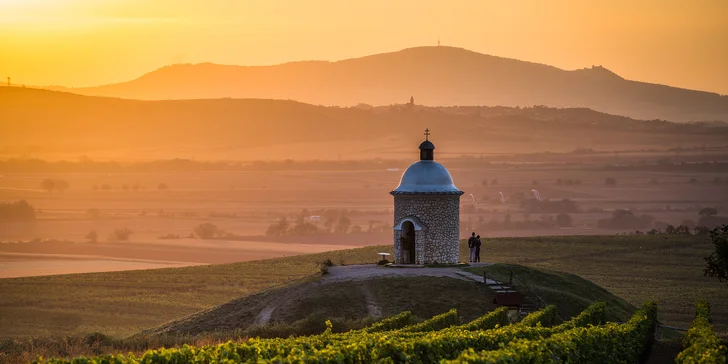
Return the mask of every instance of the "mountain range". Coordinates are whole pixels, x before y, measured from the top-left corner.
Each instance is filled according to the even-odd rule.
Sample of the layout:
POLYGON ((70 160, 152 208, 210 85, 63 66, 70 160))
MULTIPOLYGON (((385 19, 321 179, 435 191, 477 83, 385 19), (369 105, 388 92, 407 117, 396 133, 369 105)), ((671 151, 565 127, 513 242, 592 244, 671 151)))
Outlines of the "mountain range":
POLYGON ((289 99, 311 104, 333 106, 353 106, 358 104, 387 105, 408 102, 412 96, 416 104, 434 106, 473 105, 582 107, 638 119, 659 119, 675 121, 728 121, 728 96, 624 79, 602 66, 569 71, 551 66, 482 54, 459 48, 436 46, 411 48, 399 51, 333 62, 321 61, 303 61, 270 66, 242 66, 211 64, 179 64, 164 67, 127 82, 84 88, 50 87, 79 94, 149 100, 232 98, 289 99))

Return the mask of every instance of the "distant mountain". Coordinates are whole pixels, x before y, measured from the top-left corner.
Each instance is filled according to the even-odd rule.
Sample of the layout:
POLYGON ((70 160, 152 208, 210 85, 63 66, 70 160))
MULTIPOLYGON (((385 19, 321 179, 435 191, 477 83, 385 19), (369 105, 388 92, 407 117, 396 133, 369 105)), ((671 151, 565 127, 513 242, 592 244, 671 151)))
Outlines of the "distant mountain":
POLYGON ((311 104, 349 106, 360 104, 387 105, 407 102, 412 95, 417 104, 433 106, 463 105, 581 107, 641 119, 661 119, 677 121, 728 121, 728 97, 717 94, 627 80, 602 67, 567 71, 551 66, 492 56, 457 48, 442 47, 421 47, 335 62, 315 61, 295 62, 272 66, 237 66, 210 64, 186 64, 167 66, 128 82, 88 88, 61 89, 81 94, 151 100, 168 99, 235 98, 288 99, 311 104))
POLYGON ((83 155, 97 157, 143 159, 182 157, 222 160, 273 159, 335 159, 342 154, 347 158, 368 159, 377 157, 418 156, 413 146, 419 145, 424 128, 430 128, 437 141, 439 156, 447 153, 454 157, 462 153, 522 153, 552 151, 568 152, 581 148, 600 150, 635 150, 677 148, 696 146, 724 146, 728 137, 728 127, 723 123, 675 123, 663 121, 641 121, 582 108, 562 109, 542 107, 520 108, 498 107, 429 107, 414 105, 327 107, 282 100, 233 99, 173 100, 149 101, 85 96, 62 92, 18 87, 0 87, 0 157, 15 156, 60 158, 62 154, 76 158, 83 155))

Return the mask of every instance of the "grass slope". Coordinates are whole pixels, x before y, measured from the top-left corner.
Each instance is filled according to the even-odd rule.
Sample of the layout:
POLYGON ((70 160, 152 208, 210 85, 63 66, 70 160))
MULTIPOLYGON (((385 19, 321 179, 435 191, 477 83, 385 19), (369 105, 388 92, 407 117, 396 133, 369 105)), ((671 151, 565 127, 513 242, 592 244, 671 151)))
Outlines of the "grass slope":
MULTIPOLYGON (((117 336, 127 335, 174 320, 237 298, 317 273, 317 263, 330 257, 336 265, 342 260, 348 264, 376 261, 378 251, 392 251, 389 246, 366 248, 244 263, 155 270, 7 279, 0 279, 0 337, 38 335, 62 335, 100 331, 117 336)), ((724 333, 728 328, 728 289, 725 284, 702 276, 703 258, 710 253, 711 245, 704 237, 660 236, 588 236, 485 239, 482 255, 482 261, 518 264, 534 268, 560 271, 576 274, 595 283, 632 304, 637 304, 653 299, 659 301, 661 322, 686 328, 690 325, 695 300, 702 296, 712 304, 715 328, 724 333)), ((461 247, 461 260, 467 260, 467 250, 461 247)))
POLYGON ((239 263, 178 268, 4 279, 0 279, 0 337, 39 335, 65 335, 98 331, 117 336, 129 335, 156 325, 215 306, 233 299, 315 274, 319 271, 319 262, 329 258, 336 264, 372 263, 378 259, 377 252, 392 250, 380 247, 363 248, 308 255, 239 263))
POLYGON ((242 330, 254 324, 256 316, 265 308, 275 308, 271 314, 271 324, 287 324, 313 317, 322 323, 327 319, 337 318, 341 321, 351 321, 370 316, 369 303, 376 305, 383 316, 391 316, 404 311, 411 311, 415 316, 427 318, 456 308, 463 319, 470 321, 495 308, 492 303, 493 293, 484 286, 475 282, 441 277, 413 277, 370 278, 366 280, 322 283, 317 278, 264 291, 260 293, 236 299, 224 304, 160 326, 144 333, 148 335, 161 334, 196 334, 206 332, 242 330))
POLYGON ((576 275, 568 273, 534 268, 512 264, 497 264, 487 267, 468 268, 465 270, 482 276, 484 269, 488 276, 502 282, 509 282, 511 271, 514 275, 513 284, 519 291, 529 294, 529 291, 541 298, 547 303, 556 305, 559 317, 566 320, 577 315, 594 302, 605 302, 607 306, 607 320, 612 321, 627 321, 635 310, 635 306, 616 296, 612 293, 588 280, 576 275))

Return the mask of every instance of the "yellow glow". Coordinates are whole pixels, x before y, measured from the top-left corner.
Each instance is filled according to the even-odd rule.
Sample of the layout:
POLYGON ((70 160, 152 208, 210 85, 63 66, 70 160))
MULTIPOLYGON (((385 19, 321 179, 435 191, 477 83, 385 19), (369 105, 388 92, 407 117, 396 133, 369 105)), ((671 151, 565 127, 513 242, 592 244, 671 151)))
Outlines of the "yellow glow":
POLYGON ((439 36, 443 44, 467 48, 478 52, 548 64, 567 69, 602 65, 627 78, 728 94, 728 0, 699 0, 585 1, 567 0, 495 1, 373 0, 365 1, 313 0, 308 1, 206 0, 0 0, 0 76, 11 76, 16 83, 43 85, 58 84, 69 86, 95 85, 130 80, 166 64, 206 62, 257 65, 309 59, 335 60, 423 45, 435 45, 439 36))

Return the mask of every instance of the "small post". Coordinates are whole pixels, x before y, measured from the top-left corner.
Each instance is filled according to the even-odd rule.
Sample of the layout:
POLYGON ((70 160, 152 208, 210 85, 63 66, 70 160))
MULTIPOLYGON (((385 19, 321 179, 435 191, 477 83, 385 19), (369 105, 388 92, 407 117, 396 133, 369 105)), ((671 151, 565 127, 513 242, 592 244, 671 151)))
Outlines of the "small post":
POLYGON ((510 271, 509 281, 509 285, 512 286, 513 275, 513 271, 510 271))

